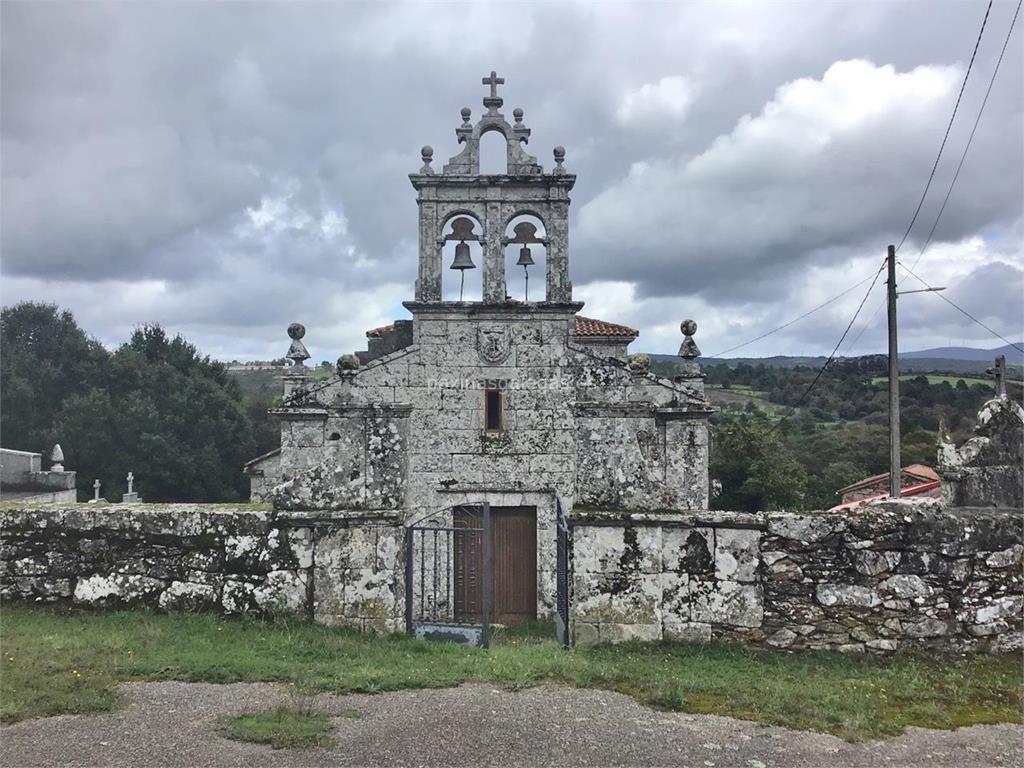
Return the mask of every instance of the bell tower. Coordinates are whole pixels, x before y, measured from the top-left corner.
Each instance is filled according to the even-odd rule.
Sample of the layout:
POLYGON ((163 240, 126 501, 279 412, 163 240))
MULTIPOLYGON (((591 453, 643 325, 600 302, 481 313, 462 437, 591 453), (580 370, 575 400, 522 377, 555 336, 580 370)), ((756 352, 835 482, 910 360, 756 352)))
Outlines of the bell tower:
POLYGON ((500 110, 504 102, 497 89, 506 82, 493 71, 481 81, 490 91, 482 100, 486 110, 475 124, 471 123, 471 109, 461 109, 462 124, 456 129, 457 140, 465 146, 444 165, 440 175, 432 168, 433 148, 422 147, 422 168, 409 178, 418 195, 419 219, 419 263, 414 305, 443 304, 442 280, 446 273, 459 272, 460 284, 467 270, 478 268, 471 260, 467 241, 479 242, 483 255, 483 305, 507 304, 505 248, 511 243, 521 246, 518 264, 526 271, 533 263, 528 245, 544 245, 546 273, 543 293, 535 288, 535 295, 544 294, 533 304, 572 305, 572 287, 568 273, 568 221, 569 193, 577 178, 564 169, 565 149, 554 147, 554 169, 548 174, 524 148, 532 133, 523 122, 523 109, 513 109, 514 124, 509 124, 500 110), (506 140, 506 173, 485 175, 480 174, 480 139, 486 133, 499 132, 506 140), (539 220, 545 234, 539 236, 534 225, 517 224, 512 235, 506 231, 513 220, 526 214, 539 220), (442 251, 446 242, 456 240, 455 259, 451 265, 442 264, 442 251))

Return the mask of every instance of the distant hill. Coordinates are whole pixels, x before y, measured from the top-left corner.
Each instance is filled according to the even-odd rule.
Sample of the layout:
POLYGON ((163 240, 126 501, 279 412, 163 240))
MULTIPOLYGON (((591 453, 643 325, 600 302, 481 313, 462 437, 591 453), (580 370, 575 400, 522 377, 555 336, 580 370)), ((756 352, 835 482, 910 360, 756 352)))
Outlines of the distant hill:
MULTIPOLYGON (((1004 354, 1009 365, 1024 365, 1024 353, 1010 344, 992 349, 984 349, 969 347, 943 347, 903 353, 899 357, 910 359, 935 358, 985 362, 990 365, 996 356, 1004 354)), ((1017 344, 1024 349, 1024 342, 1017 344)))
MULTIPOLYGON (((1009 373, 1013 378, 1021 378, 1024 373, 1024 361, 1020 352, 1008 346, 993 350, 984 350, 969 348, 945 348, 937 350, 925 350, 900 354, 900 367, 903 372, 971 374, 984 376, 987 369, 991 367, 997 354, 1006 354, 1009 373), (932 356, 932 352, 958 350, 977 355, 973 357, 959 356, 932 356), (1004 349, 1015 353, 1013 359, 1004 349)), ((827 358, 823 356, 774 356, 762 358, 700 358, 702 366, 725 365, 734 368, 742 364, 754 366, 762 365, 769 368, 821 367, 827 358)), ((679 364, 679 358, 673 355, 651 354, 652 361, 661 364, 679 364)))

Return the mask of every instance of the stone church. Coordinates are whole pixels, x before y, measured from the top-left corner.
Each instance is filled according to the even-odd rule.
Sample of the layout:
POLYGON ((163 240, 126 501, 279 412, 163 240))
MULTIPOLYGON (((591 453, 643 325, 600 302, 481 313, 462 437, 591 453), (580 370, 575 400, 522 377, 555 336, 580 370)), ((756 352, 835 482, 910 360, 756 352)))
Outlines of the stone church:
POLYGON ((281 448, 247 464, 255 500, 270 500, 277 511, 330 518, 385 519, 406 525, 434 516, 451 521, 457 510, 489 502, 495 531, 495 557, 507 558, 494 577, 517 580, 517 594, 493 610, 508 623, 549 614, 554 597, 555 501, 564 509, 656 511, 708 508, 708 403, 705 398, 692 320, 683 322, 682 373, 670 380, 651 373, 646 355, 628 355, 636 330, 579 315, 584 303, 574 300, 570 276, 569 205, 576 177, 567 170, 565 149, 555 146, 550 172, 525 151, 531 133, 518 107, 507 122, 497 87, 505 82, 493 73, 482 81, 489 89, 477 122, 465 107, 455 134, 462 150, 435 170, 432 147, 422 148, 422 167, 408 177, 417 194, 419 250, 414 299, 403 303, 412 317, 368 332, 368 350, 339 358, 336 375, 323 382, 307 378, 302 325, 291 326, 293 366, 286 375, 283 405, 271 411, 281 423, 281 448), (504 137, 506 170, 498 174, 480 173, 480 139, 491 131, 504 137), (466 275, 482 277, 480 300, 461 300, 466 275), (538 290, 529 284, 531 266, 544 277, 538 290), (510 297, 510 287, 523 276, 523 296, 510 297))

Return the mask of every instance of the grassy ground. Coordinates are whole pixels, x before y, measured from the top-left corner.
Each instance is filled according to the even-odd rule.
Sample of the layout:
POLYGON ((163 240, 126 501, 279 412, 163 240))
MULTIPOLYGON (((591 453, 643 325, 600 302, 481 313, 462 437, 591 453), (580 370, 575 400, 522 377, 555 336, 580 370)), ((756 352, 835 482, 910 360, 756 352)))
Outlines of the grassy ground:
MULTIPOLYGON (((982 383, 991 384, 992 378, 975 377, 967 375, 950 375, 930 374, 911 373, 899 375, 901 381, 914 379, 919 376, 924 375, 928 380, 930 384, 939 384, 945 382, 951 386, 955 386, 959 380, 963 380, 968 386, 975 384, 982 383)), ((870 380, 872 384, 884 384, 888 382, 888 376, 883 375, 874 377, 870 380)))
POLYGON ((232 717, 224 717, 218 723, 218 732, 227 738, 241 741, 268 744, 275 749, 311 749, 330 745, 330 719, 325 713, 282 708, 271 712, 259 713, 248 713, 232 717))
POLYGON ((468 681, 485 681, 513 689, 548 682, 620 691, 652 706, 671 710, 715 714, 830 733, 852 740, 896 734, 907 724, 947 728, 975 723, 1020 722, 1021 667, 1018 658, 907 656, 886 659, 827 654, 789 654, 760 652, 733 647, 659 643, 580 648, 563 652, 539 625, 498 633, 490 651, 412 640, 401 635, 379 638, 308 624, 223 619, 212 615, 159 615, 142 612, 92 613, 7 606, 1 617, 0 717, 8 722, 28 717, 109 710, 118 704, 115 683, 125 680, 170 680, 215 682, 292 681, 300 691, 366 692, 451 686, 468 681))

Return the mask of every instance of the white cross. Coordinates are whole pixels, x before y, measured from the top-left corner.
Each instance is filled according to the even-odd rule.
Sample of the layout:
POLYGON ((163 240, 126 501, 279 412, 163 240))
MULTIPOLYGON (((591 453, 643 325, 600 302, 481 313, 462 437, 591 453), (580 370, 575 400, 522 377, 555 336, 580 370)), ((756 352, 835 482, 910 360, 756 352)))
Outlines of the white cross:
POLYGON ((99 479, 95 479, 93 486, 94 488, 94 500, 98 501, 100 497, 99 495, 100 493, 101 484, 99 479))
POLYGON ((127 492, 130 494, 133 492, 132 488, 134 477, 132 472, 130 471, 127 476, 128 490, 127 492))

